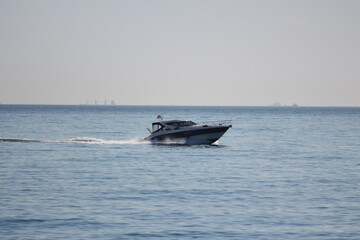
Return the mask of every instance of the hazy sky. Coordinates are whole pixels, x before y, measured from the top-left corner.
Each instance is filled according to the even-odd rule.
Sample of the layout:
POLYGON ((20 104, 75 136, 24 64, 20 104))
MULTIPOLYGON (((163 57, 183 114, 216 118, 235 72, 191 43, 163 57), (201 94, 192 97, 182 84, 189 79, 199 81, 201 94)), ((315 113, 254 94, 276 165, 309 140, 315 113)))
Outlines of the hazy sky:
POLYGON ((294 103, 304 106, 360 106, 360 0, 341 0, 337 1, 325 0, 270 0, 259 1, 225 0, 140 0, 92 1, 60 0, 56 1, 18 0, 0 0, 0 103, 57 104, 77 104, 96 99, 100 102, 115 100, 117 104, 164 105, 267 105, 277 102, 288 105, 294 103))

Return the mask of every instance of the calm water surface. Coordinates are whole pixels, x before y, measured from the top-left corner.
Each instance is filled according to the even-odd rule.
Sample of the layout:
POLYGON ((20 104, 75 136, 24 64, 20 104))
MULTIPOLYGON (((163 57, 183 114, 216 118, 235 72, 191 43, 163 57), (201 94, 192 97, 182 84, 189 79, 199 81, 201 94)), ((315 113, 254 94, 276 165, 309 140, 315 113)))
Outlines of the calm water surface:
POLYGON ((191 107, 127 106, 56 106, 0 105, 0 239, 240 239, 360 239, 360 108, 351 108, 191 107), (152 145, 138 141, 148 135, 147 128, 159 113, 167 119, 187 119, 199 122, 227 119, 233 120, 233 127, 222 137, 217 145, 206 146, 152 145))

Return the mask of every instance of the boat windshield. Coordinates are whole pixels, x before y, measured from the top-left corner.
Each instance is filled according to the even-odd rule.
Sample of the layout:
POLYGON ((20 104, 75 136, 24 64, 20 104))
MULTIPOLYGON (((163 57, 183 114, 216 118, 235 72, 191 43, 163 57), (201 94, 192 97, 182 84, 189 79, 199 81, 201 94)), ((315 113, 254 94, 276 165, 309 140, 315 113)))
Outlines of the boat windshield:
POLYGON ((196 123, 192 121, 187 121, 183 122, 183 125, 181 126, 189 126, 196 125, 196 123))
POLYGON ((190 126, 195 125, 197 124, 191 121, 176 121, 174 122, 168 122, 167 125, 170 125, 175 127, 179 127, 190 126))
POLYGON ((162 127, 163 126, 159 123, 153 123, 152 126, 152 132, 154 132, 159 131, 162 127))

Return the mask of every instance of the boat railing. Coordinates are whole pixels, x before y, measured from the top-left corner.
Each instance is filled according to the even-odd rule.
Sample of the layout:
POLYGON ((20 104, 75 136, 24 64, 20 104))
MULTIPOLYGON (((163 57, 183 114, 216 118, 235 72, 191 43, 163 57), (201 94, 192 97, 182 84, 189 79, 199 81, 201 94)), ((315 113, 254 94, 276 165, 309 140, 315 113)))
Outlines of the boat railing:
POLYGON ((216 121, 204 122, 196 124, 196 126, 227 126, 231 125, 232 120, 218 120, 220 121, 216 121))

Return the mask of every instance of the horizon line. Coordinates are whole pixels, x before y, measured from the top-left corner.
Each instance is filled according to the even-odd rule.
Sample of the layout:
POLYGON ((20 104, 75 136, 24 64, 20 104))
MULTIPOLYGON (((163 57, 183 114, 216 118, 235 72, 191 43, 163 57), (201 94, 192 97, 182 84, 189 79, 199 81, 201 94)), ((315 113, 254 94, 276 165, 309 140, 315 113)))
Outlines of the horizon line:
POLYGON ((173 106, 174 107, 259 107, 280 108, 288 107, 291 108, 312 107, 326 107, 333 108, 337 107, 342 108, 340 107, 356 108, 360 107, 360 106, 350 105, 340 105, 336 106, 332 105, 295 105, 297 106, 289 105, 282 105, 276 106, 272 104, 270 105, 184 105, 170 104, 166 105, 152 104, 61 104, 55 103, 57 104, 49 103, 0 103, 0 107, 2 105, 26 105, 31 106, 29 105, 46 106, 109 106, 113 107, 128 106, 150 106, 169 107, 173 106))

